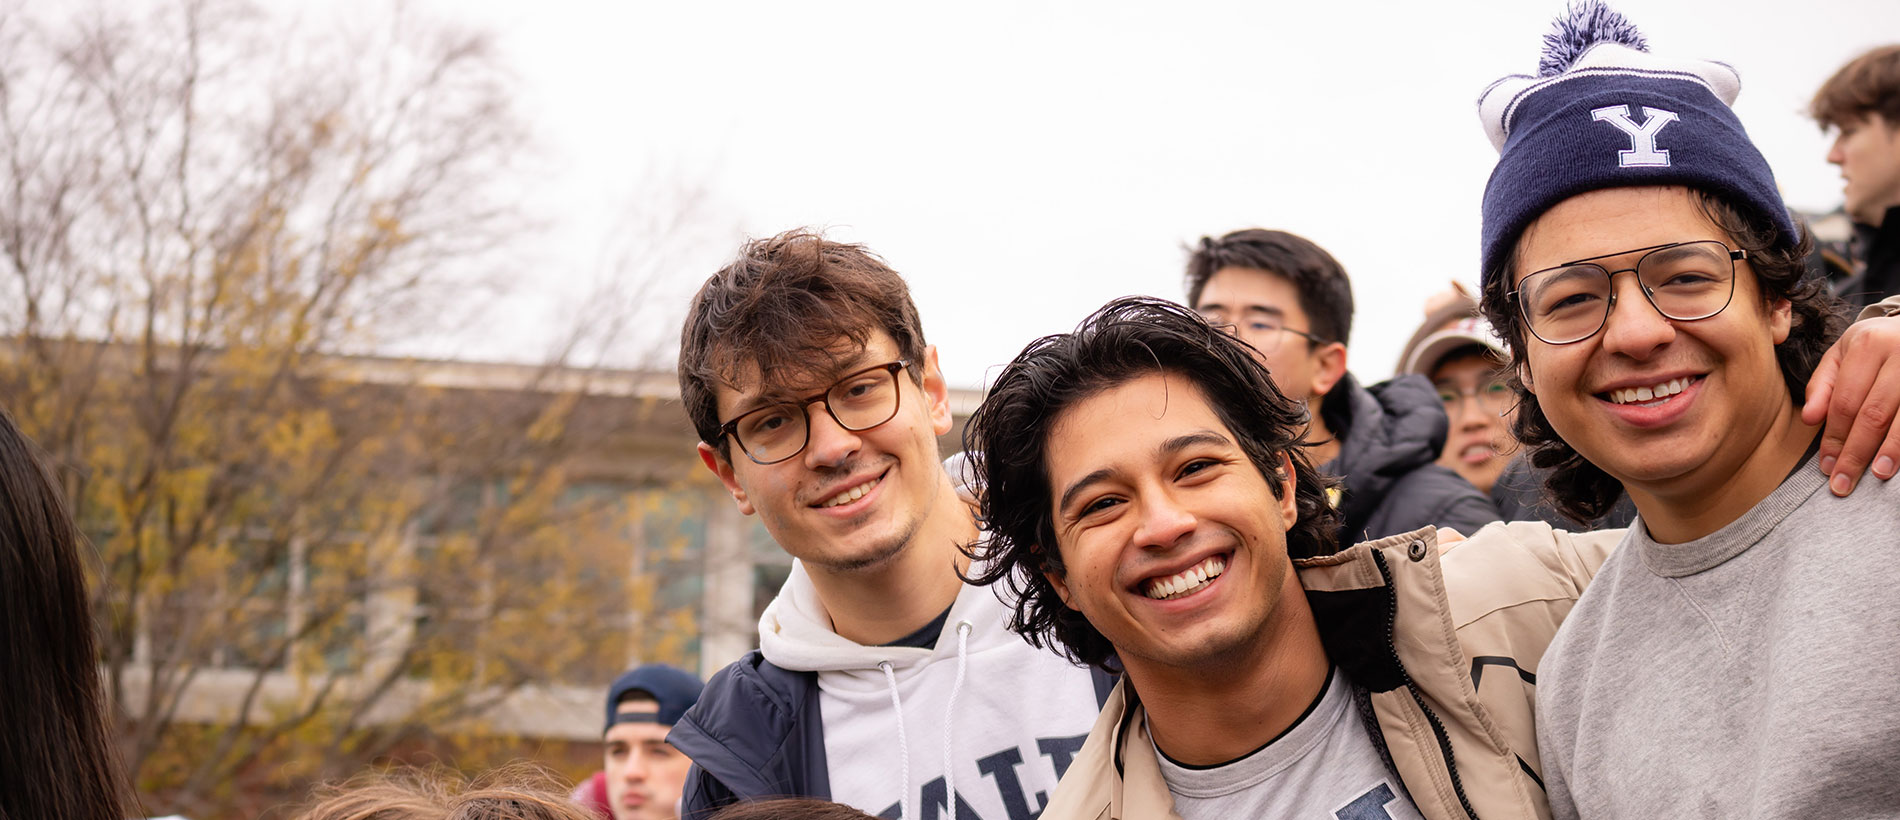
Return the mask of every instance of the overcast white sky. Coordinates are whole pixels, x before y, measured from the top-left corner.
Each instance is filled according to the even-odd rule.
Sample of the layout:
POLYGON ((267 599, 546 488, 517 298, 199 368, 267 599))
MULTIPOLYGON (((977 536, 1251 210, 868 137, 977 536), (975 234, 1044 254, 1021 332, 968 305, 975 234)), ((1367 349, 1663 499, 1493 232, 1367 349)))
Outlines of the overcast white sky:
MULTIPOLYGON (((1495 157, 1473 113, 1478 90, 1505 73, 1531 73, 1558 2, 1151 3, 641 2, 435 0, 432 11, 494 29, 521 82, 520 106, 537 132, 541 188, 523 194, 549 227, 522 268, 540 298, 521 303, 524 333, 570 309, 617 218, 668 209, 681 188, 705 193, 684 233, 645 302, 644 345, 674 346, 686 296, 748 236, 811 224, 878 250, 908 279, 953 385, 976 387, 1034 336, 1065 330, 1109 298, 1138 292, 1180 299, 1185 242, 1250 225, 1291 230, 1321 243, 1347 266, 1358 303, 1350 366, 1367 382, 1389 376, 1402 343, 1422 318, 1420 301, 1455 278, 1475 284, 1480 194, 1495 157)), ((1744 77, 1738 112, 1773 166, 1792 206, 1822 211, 1839 205, 1839 175, 1823 159, 1828 143, 1802 112, 1814 88, 1840 64, 1870 46, 1900 38, 1900 4, 1890 0, 1823 0, 1819 2, 1623 0, 1614 4, 1647 33, 1653 51, 1726 60, 1744 77)))

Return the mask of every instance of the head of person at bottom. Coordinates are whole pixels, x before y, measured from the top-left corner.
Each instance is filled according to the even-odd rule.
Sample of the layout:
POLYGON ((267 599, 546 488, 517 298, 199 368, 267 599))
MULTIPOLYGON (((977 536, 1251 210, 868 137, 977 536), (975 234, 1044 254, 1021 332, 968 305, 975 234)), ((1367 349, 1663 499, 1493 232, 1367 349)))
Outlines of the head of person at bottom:
POLYGON ((719 811, 709 820, 876 820, 873 816, 843 804, 811 798, 781 798, 735 804, 719 811))
POLYGON ((592 820, 591 813, 562 796, 558 778, 537 764, 521 762, 490 770, 470 778, 444 768, 401 768, 366 772, 346 781, 318 786, 294 816, 295 820, 592 820))
POLYGON ((702 682, 689 672, 664 664, 646 664, 623 673, 612 685, 608 695, 604 734, 604 770, 609 806, 616 820, 670 820, 675 819, 691 760, 666 741, 666 735, 683 714, 696 703, 703 688, 702 682))
POLYGON ((1482 310, 1510 347, 1518 405, 1515 432, 1537 466, 1551 469, 1546 494, 1579 521, 1599 517, 1626 488, 1653 536, 1668 544, 1700 538, 1736 518, 1780 484, 1818 432, 1801 424, 1798 404, 1819 359, 1846 324, 1838 301, 1803 266, 1812 239, 1789 218, 1768 165, 1731 109, 1740 81, 1727 64, 1650 55, 1639 34, 1612 13, 1588 6, 1584 11, 1619 25, 1591 28, 1576 48, 1547 52, 1547 71, 1494 82, 1480 100, 1480 115, 1500 158, 1485 191, 1482 232, 1482 310))
MULTIPOLYGON (((1325 499, 1329 482, 1314 472, 1301 451, 1306 420, 1300 405, 1279 392, 1250 349, 1187 308, 1159 300, 1131 298, 1111 302, 1069 333, 1036 340, 1002 371, 969 426, 967 448, 987 483, 982 510, 990 532, 978 550, 989 562, 978 582, 1004 582, 1016 604, 1011 628, 1084 664, 1119 664, 1135 689, 1160 697, 1167 691, 1217 691, 1222 682, 1252 679, 1277 667, 1311 695, 1326 677, 1324 654, 1291 560, 1333 552, 1336 515, 1325 499)), ((1188 737, 1156 724, 1153 734, 1164 753, 1192 764, 1230 760, 1261 743, 1245 735, 1188 737)))

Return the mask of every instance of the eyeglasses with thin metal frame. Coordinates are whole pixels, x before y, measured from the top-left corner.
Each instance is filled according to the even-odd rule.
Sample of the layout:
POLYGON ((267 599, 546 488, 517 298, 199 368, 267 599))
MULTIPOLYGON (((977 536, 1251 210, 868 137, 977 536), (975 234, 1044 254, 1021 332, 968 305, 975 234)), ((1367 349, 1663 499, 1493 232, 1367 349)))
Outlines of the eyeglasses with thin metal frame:
POLYGON ((1663 316, 1674 321, 1696 321, 1718 315, 1732 300, 1735 278, 1735 261, 1748 259, 1748 251, 1732 249, 1719 240, 1699 240, 1652 246, 1573 261, 1527 274, 1508 296, 1519 308, 1520 319, 1535 337, 1549 345, 1573 344, 1592 337, 1603 328, 1617 301, 1612 277, 1623 272, 1635 273, 1643 296, 1663 316), (1612 269, 1596 261, 1617 258, 1642 253, 1633 267, 1612 269))
POLYGON ((1447 414, 1456 419, 1467 402, 1473 402, 1485 411, 1500 416, 1510 409, 1513 392, 1505 383, 1493 379, 1468 387, 1462 387, 1443 382, 1436 386, 1438 396, 1447 414))
POLYGON ((896 416, 901 402, 898 374, 910 366, 909 360, 898 360, 855 371, 844 376, 823 391, 795 401, 770 404, 743 413, 720 426, 720 438, 731 437, 750 460, 761 465, 776 464, 800 455, 810 441, 810 405, 820 402, 839 427, 852 432, 861 432, 880 426, 896 416))
MULTIPOLYGON (((1252 319, 1247 321, 1250 330, 1259 333, 1271 333, 1278 330, 1305 338, 1315 345, 1323 345, 1328 343, 1327 339, 1312 333, 1291 328, 1274 322, 1261 319, 1252 319)), ((1238 334, 1239 323, 1225 321, 1216 314, 1203 314, 1204 318, 1213 326, 1224 330, 1231 334, 1238 334)), ((1284 337, 1276 335, 1269 337, 1274 341, 1262 343, 1254 346, 1262 353, 1271 353, 1278 349, 1284 337)))

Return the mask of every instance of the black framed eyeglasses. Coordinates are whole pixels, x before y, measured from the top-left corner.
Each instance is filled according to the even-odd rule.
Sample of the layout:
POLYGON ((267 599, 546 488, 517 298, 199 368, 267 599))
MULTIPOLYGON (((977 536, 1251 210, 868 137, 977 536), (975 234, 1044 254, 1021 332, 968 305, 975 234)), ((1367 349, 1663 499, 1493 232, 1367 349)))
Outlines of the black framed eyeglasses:
POLYGON ((1748 259, 1747 251, 1732 249, 1719 240, 1702 240, 1659 245, 1588 258, 1536 271, 1524 277, 1510 296, 1517 305, 1524 324, 1536 338, 1550 345, 1572 344, 1591 337, 1603 328, 1616 301, 1612 280, 1617 273, 1634 272, 1644 297, 1662 316, 1675 321, 1696 321, 1718 315, 1732 300, 1735 278, 1735 261, 1748 259), (1596 261, 1642 253, 1633 267, 1612 269, 1596 261))
POLYGON ((1204 317, 1210 324, 1235 336, 1244 328, 1252 339, 1258 339, 1257 343, 1249 342, 1263 354, 1269 354, 1277 350, 1284 338, 1280 332, 1301 336, 1316 346, 1329 343, 1327 339, 1312 333, 1291 328, 1265 316, 1255 316, 1238 323, 1227 321, 1218 313, 1203 313, 1204 317))
POLYGON ((761 465, 775 464, 797 456, 808 445, 810 429, 809 408, 814 403, 822 403, 828 413, 843 429, 859 433, 884 424, 897 414, 901 397, 897 375, 911 365, 908 360, 899 360, 851 372, 823 391, 796 401, 770 404, 747 411, 721 425, 720 436, 734 440, 750 460, 761 465))

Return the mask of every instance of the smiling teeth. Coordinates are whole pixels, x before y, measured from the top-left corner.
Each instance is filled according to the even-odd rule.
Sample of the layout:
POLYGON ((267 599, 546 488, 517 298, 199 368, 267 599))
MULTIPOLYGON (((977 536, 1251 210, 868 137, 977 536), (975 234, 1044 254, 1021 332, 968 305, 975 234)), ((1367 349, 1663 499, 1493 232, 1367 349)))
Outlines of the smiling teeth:
POLYGON ((817 505, 821 508, 826 508, 838 506, 857 500, 872 489, 881 481, 881 477, 870 480, 843 492, 817 505))
POLYGON ((1649 387, 1641 387, 1612 390, 1609 394, 1610 400, 1617 404, 1628 404, 1638 402, 1649 402, 1653 400, 1665 399, 1680 392, 1689 384, 1694 382, 1690 379, 1673 379, 1667 382, 1649 387))
POLYGON ((1183 596, 1199 590, 1224 572, 1225 566, 1223 559, 1219 556, 1212 556, 1199 564, 1173 576, 1149 581, 1144 594, 1152 599, 1165 600, 1183 596))

